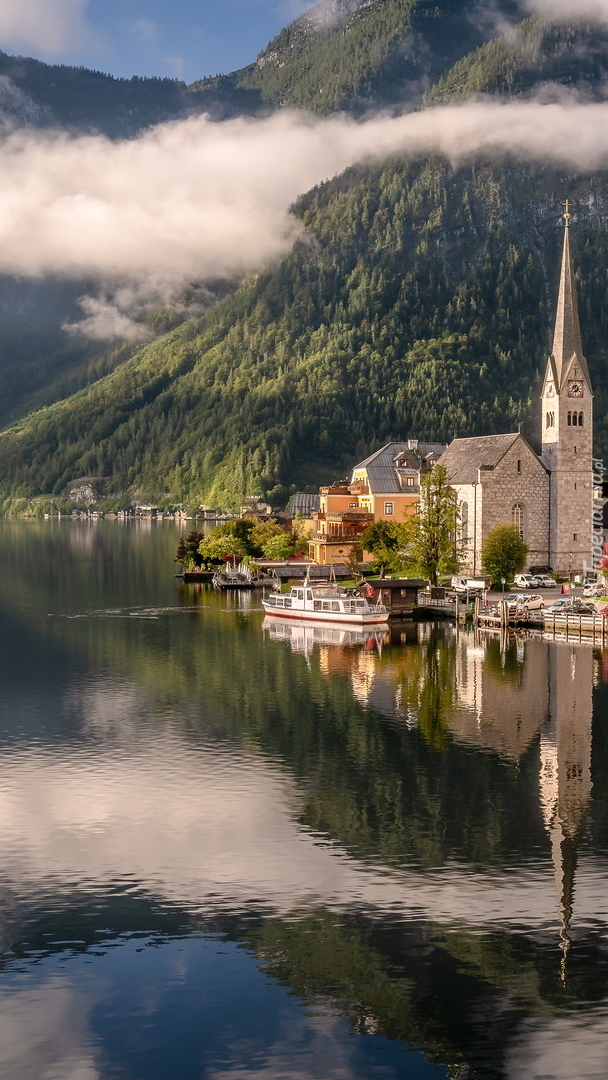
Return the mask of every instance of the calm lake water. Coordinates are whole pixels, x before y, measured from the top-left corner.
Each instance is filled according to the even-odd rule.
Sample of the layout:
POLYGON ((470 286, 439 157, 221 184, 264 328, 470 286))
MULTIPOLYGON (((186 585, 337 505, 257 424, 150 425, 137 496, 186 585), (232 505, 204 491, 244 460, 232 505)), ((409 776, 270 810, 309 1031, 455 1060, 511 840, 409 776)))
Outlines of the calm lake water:
POLYGON ((479 638, 446 625, 418 625, 349 641, 348 635, 265 625, 258 595, 226 596, 175 580, 173 558, 179 532, 174 526, 0 521, 0 663, 2 668, 0 794, 0 1076, 16 1080, 301 1080, 489 1078, 584 1080, 608 1075, 608 655, 584 645, 479 638))

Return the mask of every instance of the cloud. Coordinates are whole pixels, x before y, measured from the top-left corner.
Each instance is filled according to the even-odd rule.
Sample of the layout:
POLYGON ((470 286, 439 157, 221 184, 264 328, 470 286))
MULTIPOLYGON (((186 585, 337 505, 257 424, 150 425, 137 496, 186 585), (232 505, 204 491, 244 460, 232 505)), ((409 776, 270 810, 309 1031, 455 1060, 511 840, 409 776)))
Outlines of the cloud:
POLYGON ((22 49, 33 50, 47 57, 58 56, 66 48, 80 45, 93 36, 93 32, 85 17, 88 0, 2 0, 0 7, 0 47, 17 51, 22 49))
POLYGON ((157 39, 159 35, 159 29, 158 25, 145 18, 141 18, 132 23, 131 32, 147 44, 157 39))
MULTIPOLYGON (((12 132, 0 144, 0 273, 34 277, 50 275, 97 280, 106 291, 132 286, 141 312, 146 296, 155 303, 189 281, 238 276, 285 256, 303 228, 288 208, 299 194, 357 161, 395 155, 441 153, 456 163, 481 156, 494 156, 582 171, 608 167, 608 103, 586 104, 571 98, 552 103, 476 101, 394 117, 383 115, 360 122, 338 115, 323 120, 285 111, 261 120, 241 118, 220 124, 198 117, 157 127, 131 141, 114 142, 102 136, 71 137, 63 133, 12 132)), ((110 313, 103 302, 87 305, 85 315, 94 334, 110 313)), ((123 295, 118 311, 132 314, 123 295)))
POLYGON ((575 0, 575 4, 570 0, 522 0, 522 6, 529 11, 544 15, 553 20, 565 19, 569 22, 582 19, 589 19, 601 22, 608 22, 608 0, 575 0))
MULTIPOLYGON (((147 327, 131 316, 137 312, 134 305, 121 303, 121 294, 125 290, 119 290, 111 297, 99 297, 85 296, 80 299, 79 304, 85 316, 79 323, 65 323, 62 328, 70 333, 82 335, 92 340, 108 341, 115 339, 136 339, 143 340, 150 339, 153 335, 147 327)), ((148 297, 149 303, 140 307, 143 315, 153 301, 148 297)))

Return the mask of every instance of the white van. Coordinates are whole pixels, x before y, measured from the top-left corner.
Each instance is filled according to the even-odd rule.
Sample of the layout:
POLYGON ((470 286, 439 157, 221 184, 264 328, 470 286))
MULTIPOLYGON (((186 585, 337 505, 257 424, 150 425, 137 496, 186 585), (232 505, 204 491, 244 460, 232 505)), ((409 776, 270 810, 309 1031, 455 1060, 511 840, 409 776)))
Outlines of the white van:
POLYGON ((526 590, 538 588, 539 586, 539 580, 533 575, 525 573, 520 573, 515 575, 514 582, 514 587, 526 589, 526 590))
POLYGON ((475 578, 460 576, 454 576, 451 580, 451 586, 453 590, 459 593, 471 593, 475 592, 480 593, 485 591, 487 587, 486 579, 480 578, 475 578))

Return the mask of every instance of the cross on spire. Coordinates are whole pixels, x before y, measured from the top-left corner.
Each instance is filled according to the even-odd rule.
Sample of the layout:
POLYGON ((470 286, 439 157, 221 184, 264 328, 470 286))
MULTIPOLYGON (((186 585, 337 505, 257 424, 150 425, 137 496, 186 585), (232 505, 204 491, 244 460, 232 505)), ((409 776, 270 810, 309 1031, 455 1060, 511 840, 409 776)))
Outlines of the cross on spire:
POLYGON ((563 216, 566 228, 568 228, 570 224, 571 216, 570 210, 571 204, 568 198, 561 204, 564 208, 564 212, 563 216))

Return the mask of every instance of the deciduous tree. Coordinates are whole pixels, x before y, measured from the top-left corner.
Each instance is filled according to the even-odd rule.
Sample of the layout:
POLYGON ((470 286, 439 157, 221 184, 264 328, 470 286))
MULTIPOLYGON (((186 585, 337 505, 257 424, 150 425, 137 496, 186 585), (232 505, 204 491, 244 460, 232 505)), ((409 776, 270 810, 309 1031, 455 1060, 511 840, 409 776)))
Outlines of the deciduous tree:
POLYGON ((406 565, 435 585, 439 576, 457 573, 461 555, 458 534, 460 520, 457 496, 450 484, 446 466, 436 465, 421 481, 420 499, 415 515, 406 522, 406 565))
POLYGON ((515 574, 524 569, 528 548, 518 530, 512 525, 505 523, 496 526, 488 535, 482 546, 482 562, 485 569, 494 584, 500 583, 502 578, 507 582, 511 582, 515 574))

